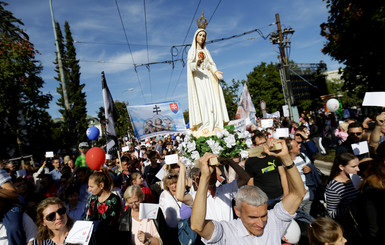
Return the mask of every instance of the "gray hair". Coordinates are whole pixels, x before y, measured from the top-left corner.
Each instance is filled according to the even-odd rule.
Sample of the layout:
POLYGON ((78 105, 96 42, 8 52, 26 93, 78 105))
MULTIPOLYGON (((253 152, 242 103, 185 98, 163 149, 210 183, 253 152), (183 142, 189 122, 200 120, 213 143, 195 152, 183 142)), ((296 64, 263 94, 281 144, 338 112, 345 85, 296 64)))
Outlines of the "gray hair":
POLYGON ((124 193, 124 199, 128 199, 136 196, 137 197, 142 200, 144 199, 144 194, 140 186, 138 185, 132 185, 128 187, 124 193))
POLYGON ((267 203, 268 199, 267 195, 259 188, 255 186, 246 185, 241 187, 238 191, 235 199, 236 203, 237 210, 241 210, 241 207, 242 203, 246 203, 253 206, 259 206, 263 205, 267 203))

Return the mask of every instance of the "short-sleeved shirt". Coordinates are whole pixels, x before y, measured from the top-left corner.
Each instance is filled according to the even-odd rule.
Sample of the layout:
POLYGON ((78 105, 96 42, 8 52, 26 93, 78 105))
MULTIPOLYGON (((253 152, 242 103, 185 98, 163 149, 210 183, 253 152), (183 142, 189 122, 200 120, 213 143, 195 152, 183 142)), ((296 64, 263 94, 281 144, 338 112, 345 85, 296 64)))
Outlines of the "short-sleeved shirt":
MULTIPOLYGON (((215 197, 213 198, 211 194, 207 192, 207 202, 206 215, 205 219, 208 220, 223 221, 221 220, 230 221, 234 219, 233 214, 232 201, 235 197, 238 190, 237 180, 232 182, 216 188, 215 197)), ((195 201, 196 191, 192 196, 195 201)))
POLYGON ((180 212, 181 202, 176 200, 176 198, 171 195, 169 191, 165 190, 161 193, 159 201, 159 207, 161 208, 165 218, 165 220, 167 224, 170 228, 176 228, 180 219, 180 212))
POLYGON ((146 166, 144 172, 144 177, 146 178, 147 182, 148 185, 152 185, 159 181, 160 181, 156 176, 156 175, 160 170, 162 166, 161 164, 158 164, 155 168, 151 167, 151 165, 146 166))
POLYGON ((75 162, 75 166, 80 167, 88 167, 86 163, 86 159, 85 156, 79 155, 81 156, 78 156, 75 162))
POLYGON ((282 163, 280 159, 272 156, 267 156, 263 158, 253 157, 248 158, 245 164, 245 170, 254 180, 254 185, 258 187, 264 191, 267 195, 269 199, 277 198, 283 195, 283 191, 281 183, 280 175, 278 169, 279 166, 282 166, 282 163))
POLYGON ((277 203, 272 210, 268 210, 268 218, 264 230, 263 234, 259 236, 254 236, 249 234, 249 233, 243 224, 241 219, 236 219, 229 222, 225 221, 217 222, 219 221, 212 221, 214 224, 214 231, 212 235, 210 240, 206 240, 202 237, 202 241, 206 244, 232 245, 236 244, 241 245, 255 244, 281 245, 281 239, 285 233, 292 220, 296 216, 288 213, 284 208, 281 202, 277 203))

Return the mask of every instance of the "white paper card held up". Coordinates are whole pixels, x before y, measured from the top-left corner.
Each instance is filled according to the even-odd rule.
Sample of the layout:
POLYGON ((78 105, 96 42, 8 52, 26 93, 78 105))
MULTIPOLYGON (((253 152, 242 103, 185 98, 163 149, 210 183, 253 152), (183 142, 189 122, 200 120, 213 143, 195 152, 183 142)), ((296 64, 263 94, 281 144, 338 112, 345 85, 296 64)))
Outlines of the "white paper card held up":
POLYGON ((172 164, 176 164, 178 161, 178 154, 172 154, 170 155, 166 155, 165 158, 165 163, 168 165, 172 164))
POLYGON ((151 164, 152 163, 148 160, 144 161, 143 163, 145 167, 151 164))
POLYGON ((385 92, 366 92, 364 98, 362 105, 363 106, 373 106, 384 107, 385 105, 385 92))
POLYGON ((66 238, 65 243, 78 244, 87 245, 89 242, 93 229, 93 222, 91 221, 76 221, 70 231, 66 238))
POLYGON ((139 219, 156 219, 157 217, 159 206, 159 204, 145 203, 140 203, 139 210, 139 219))
POLYGON ((165 173, 163 166, 155 176, 156 177, 160 180, 163 180, 165 173))
POLYGON ((289 129, 287 128, 277 128, 276 130, 276 134, 277 138, 284 137, 289 137, 289 129))
POLYGON ((369 152, 368 143, 367 141, 363 141, 358 143, 352 144, 351 145, 354 155, 361 155, 369 152))
POLYGON ((122 151, 124 152, 128 152, 129 151, 129 147, 128 146, 124 146, 123 148, 122 146, 122 151))
POLYGON ((273 126, 273 119, 262 119, 261 122, 261 127, 264 128, 269 128, 273 126))
POLYGON ((53 151, 48 151, 50 152, 46 152, 45 157, 48 158, 53 158, 54 156, 54 155, 53 151))

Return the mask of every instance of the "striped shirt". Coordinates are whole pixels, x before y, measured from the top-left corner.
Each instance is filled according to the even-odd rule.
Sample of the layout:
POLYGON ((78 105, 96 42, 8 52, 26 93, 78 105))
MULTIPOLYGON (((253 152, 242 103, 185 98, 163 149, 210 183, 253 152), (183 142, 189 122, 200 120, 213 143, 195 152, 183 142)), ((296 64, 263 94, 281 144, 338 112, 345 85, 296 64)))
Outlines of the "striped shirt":
POLYGON ((345 183, 339 182, 335 180, 331 180, 328 184, 325 191, 325 195, 327 206, 327 210, 329 214, 332 218, 346 217, 349 213, 349 207, 353 200, 357 198, 359 194, 359 190, 355 189, 351 181, 345 183))
POLYGON ((56 243, 49 239, 45 240, 39 242, 38 240, 34 240, 32 244, 33 245, 56 245, 56 243))

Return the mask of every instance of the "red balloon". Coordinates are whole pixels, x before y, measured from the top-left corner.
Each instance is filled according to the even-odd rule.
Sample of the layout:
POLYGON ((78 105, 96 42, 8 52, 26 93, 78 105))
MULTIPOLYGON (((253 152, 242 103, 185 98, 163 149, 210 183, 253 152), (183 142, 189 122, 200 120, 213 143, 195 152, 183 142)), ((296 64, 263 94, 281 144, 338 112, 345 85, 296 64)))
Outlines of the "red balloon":
POLYGON ((88 166, 90 168, 94 170, 99 170, 101 166, 105 163, 105 153, 101 148, 97 147, 92 147, 94 148, 89 149, 86 154, 86 163, 88 166))

